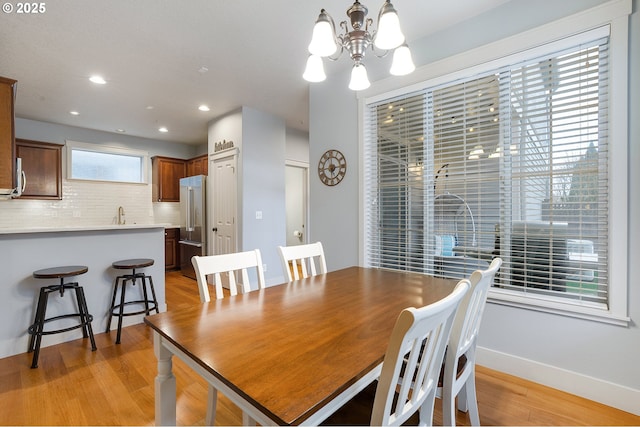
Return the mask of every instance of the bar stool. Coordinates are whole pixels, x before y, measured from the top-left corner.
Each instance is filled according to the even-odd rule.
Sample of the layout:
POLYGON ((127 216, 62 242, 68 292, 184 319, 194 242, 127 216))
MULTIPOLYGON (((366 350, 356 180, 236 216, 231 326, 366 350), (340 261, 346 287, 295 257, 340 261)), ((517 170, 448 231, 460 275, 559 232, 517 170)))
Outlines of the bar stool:
POLYGON ((31 334, 28 353, 34 351, 31 368, 37 368, 42 336, 64 332, 79 328, 82 328, 84 338, 90 337, 92 352, 97 349, 95 342, 91 324, 93 316, 89 314, 83 287, 79 286, 78 282, 64 282, 65 278, 71 277, 83 274, 88 271, 88 267, 84 266, 64 266, 44 269, 33 272, 33 277, 39 279, 51 279, 56 278, 60 279, 60 283, 55 285, 43 286, 40 290, 34 322, 28 329, 28 333, 31 334), (50 318, 46 318, 46 311, 49 294, 59 291, 61 298, 66 290, 74 290, 79 312, 59 315, 50 318), (55 330, 45 331, 43 325, 47 322, 74 317, 79 317, 79 324, 68 327, 55 330))
POLYGON ((124 274, 116 277, 114 284, 112 300, 108 315, 106 330, 107 334, 110 330, 112 315, 118 316, 118 326, 117 331, 116 344, 120 344, 122 324, 123 317, 141 314, 149 315, 150 311, 154 310, 159 314, 158 304, 153 284, 152 277, 147 275, 143 272, 136 272, 137 269, 148 267, 154 264, 154 260, 144 258, 140 259, 130 259, 117 261, 112 263, 113 269, 122 270, 128 269, 132 270, 132 274, 124 274), (139 300, 126 301, 125 297, 126 285, 129 280, 134 287, 139 278, 142 283, 142 289, 143 299, 139 300), (143 309, 132 312, 124 312, 124 306, 135 304, 145 305, 143 309), (120 303, 116 304, 117 291, 120 286, 120 303), (149 298, 147 288, 147 278, 151 293, 152 299, 149 298))

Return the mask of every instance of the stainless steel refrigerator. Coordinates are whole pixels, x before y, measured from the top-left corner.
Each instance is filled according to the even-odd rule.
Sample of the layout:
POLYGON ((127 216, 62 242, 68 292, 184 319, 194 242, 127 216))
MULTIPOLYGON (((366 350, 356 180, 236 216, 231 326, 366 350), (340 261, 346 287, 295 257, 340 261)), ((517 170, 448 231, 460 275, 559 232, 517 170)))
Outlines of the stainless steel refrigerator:
POLYGON ((196 255, 203 256, 207 254, 206 243, 207 230, 206 223, 206 177, 202 175, 198 175, 180 179, 180 214, 181 220, 179 246, 181 271, 183 275, 191 278, 196 279, 195 271, 190 258, 196 255))

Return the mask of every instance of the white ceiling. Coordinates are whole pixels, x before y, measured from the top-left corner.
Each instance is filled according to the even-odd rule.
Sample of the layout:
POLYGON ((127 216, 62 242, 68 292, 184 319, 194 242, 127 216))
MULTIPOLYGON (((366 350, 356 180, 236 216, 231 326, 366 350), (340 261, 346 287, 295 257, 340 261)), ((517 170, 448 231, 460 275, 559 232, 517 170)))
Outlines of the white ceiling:
MULTIPOLYGON (((321 8, 325 8, 337 23, 345 19, 352 0, 272 0, 268 1, 248 0, 55 0, 45 2, 45 13, 34 14, 0 13, 0 75, 18 80, 16 117, 113 132, 123 128, 128 135, 193 144, 207 142, 207 121, 243 106, 249 106, 284 118, 288 127, 308 130, 308 83, 302 79, 312 28, 321 8), (93 74, 101 74, 107 81, 107 85, 94 85, 87 80, 93 74), (210 112, 201 112, 196 108, 203 103, 210 107, 210 112), (160 125, 170 129, 166 134, 158 132, 160 125), (81 114, 72 117, 70 110, 76 110, 81 114), (203 73, 198 70, 205 66, 209 71, 203 73)), ((467 19, 503 3, 508 0, 394 0, 408 42, 467 19)), ((383 0, 363 0, 371 18, 376 17, 383 0)), ((329 75, 341 66, 332 63, 324 65, 329 75)), ((347 56, 338 61, 349 63, 347 56)))

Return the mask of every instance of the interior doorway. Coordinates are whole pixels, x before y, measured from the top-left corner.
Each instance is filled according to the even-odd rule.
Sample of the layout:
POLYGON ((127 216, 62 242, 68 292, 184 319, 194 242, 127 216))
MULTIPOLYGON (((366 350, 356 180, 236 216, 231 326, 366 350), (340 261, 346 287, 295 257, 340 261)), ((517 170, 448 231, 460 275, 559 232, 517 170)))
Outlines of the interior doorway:
POLYGON ((286 182, 285 187, 286 211, 286 246, 293 246, 308 243, 308 235, 309 231, 308 220, 308 179, 309 167, 308 163, 292 161, 287 161, 285 169, 285 178, 286 182))
POLYGON ((236 252, 237 246, 237 152, 228 153, 221 153, 211 159, 209 170, 210 183, 208 196, 211 201, 209 211, 210 237, 209 254, 216 255, 236 252))

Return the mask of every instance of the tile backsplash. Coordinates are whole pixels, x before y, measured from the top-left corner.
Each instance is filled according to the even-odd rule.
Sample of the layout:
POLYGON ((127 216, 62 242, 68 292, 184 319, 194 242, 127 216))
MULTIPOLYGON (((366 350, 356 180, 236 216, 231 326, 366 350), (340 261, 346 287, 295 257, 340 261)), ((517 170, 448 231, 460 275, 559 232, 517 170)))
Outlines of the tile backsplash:
POLYGON ((63 200, 27 200, 17 199, 6 201, 0 201, 0 228, 30 228, 80 226, 99 226, 117 223, 118 207, 123 206, 126 224, 179 224, 179 203, 152 203, 151 184, 137 184, 68 180, 63 178, 63 200))

